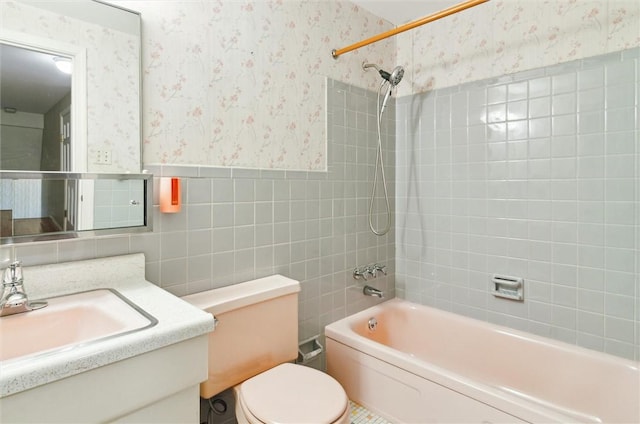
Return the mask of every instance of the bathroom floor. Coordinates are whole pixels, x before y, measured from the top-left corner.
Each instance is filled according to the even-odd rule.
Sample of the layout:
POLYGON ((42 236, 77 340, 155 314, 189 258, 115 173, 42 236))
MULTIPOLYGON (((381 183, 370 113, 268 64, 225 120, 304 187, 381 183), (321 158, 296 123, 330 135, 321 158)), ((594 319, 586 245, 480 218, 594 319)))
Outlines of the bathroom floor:
POLYGON ((351 410, 351 424, 392 424, 383 418, 376 415, 362 406, 350 400, 351 410))
MULTIPOLYGON (((207 399, 200 399, 200 424, 237 424, 234 413, 235 407, 233 392, 229 389, 214 397, 212 401, 222 401, 226 407, 224 411, 215 412, 211 409, 211 405, 207 399)), ((391 424, 392 423, 375 414, 359 404, 350 400, 350 424, 391 424)))

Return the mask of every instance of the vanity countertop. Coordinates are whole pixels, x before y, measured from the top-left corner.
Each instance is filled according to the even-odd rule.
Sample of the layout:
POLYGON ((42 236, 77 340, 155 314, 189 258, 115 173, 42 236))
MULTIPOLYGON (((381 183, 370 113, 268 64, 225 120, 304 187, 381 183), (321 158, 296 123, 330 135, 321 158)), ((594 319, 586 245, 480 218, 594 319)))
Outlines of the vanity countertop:
POLYGON ((66 350, 0 362, 0 397, 4 397, 96 368, 206 334, 214 329, 213 316, 189 304, 146 280, 144 276, 145 262, 143 253, 107 258, 24 268, 24 285, 30 299, 40 299, 101 288, 114 288, 158 320, 157 325, 140 331, 66 350))

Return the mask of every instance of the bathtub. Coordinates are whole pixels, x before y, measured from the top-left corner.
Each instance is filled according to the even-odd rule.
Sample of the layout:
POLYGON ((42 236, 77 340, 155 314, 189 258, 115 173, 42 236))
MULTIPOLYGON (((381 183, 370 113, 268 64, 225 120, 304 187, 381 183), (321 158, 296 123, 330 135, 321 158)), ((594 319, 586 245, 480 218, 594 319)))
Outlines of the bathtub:
POLYGON ((326 340, 327 371, 342 384, 350 398, 394 423, 475 422, 479 423, 518 422, 640 423, 640 363, 589 350, 397 299, 393 299, 331 324, 325 328, 326 340), (374 330, 368 328, 371 317, 378 321, 374 330))

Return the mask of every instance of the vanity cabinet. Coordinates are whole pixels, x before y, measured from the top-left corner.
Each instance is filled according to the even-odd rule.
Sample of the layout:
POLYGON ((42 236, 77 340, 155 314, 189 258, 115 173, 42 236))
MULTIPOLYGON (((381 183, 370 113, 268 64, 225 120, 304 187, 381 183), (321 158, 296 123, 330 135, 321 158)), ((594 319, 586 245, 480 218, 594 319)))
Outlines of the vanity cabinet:
POLYGON ((85 423, 100 422, 137 423, 199 423, 199 383, 207 378, 207 336, 201 336, 191 339, 34 388, 0 399, 0 421, 4 423, 65 423, 80 422, 85 423))
MULTIPOLYGON (((122 256, 23 268, 24 286, 30 299, 45 299, 104 288, 114 289, 157 321, 155 325, 106 339, 66 346, 55 349, 0 361, 0 424, 18 423, 106 423, 199 423, 200 413, 199 384, 208 378, 208 333, 214 329, 214 320, 212 316, 145 280, 144 276, 145 262, 143 253, 122 256)), ((29 334, 16 334, 14 342, 28 342, 29 334)), ((61 327, 59 331, 72 331, 61 327)), ((0 343, 8 343, 3 338, 0 343)))

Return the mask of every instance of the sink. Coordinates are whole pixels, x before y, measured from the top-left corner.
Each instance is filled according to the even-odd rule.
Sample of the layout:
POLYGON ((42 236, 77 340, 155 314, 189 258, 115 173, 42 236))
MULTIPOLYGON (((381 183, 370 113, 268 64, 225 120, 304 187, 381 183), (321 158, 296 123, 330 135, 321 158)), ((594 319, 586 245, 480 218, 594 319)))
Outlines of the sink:
POLYGON ((62 350, 67 350, 152 327, 157 324, 157 320, 114 289, 97 289, 58 297, 48 298, 48 306, 42 309, 6 316, 0 318, 0 332, 2 339, 0 346, 0 361, 9 361, 56 353, 62 350))

